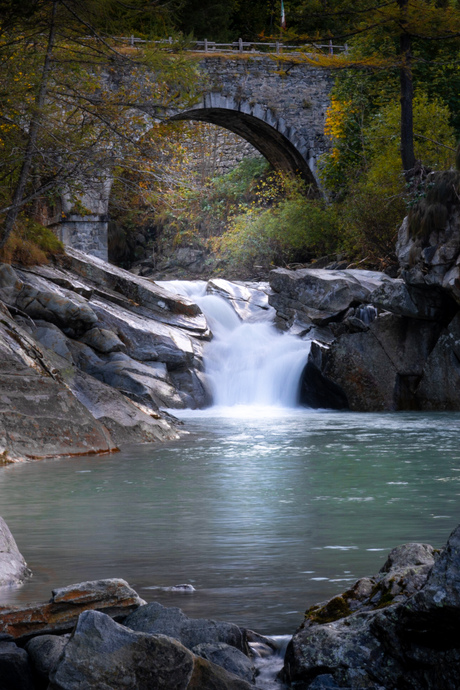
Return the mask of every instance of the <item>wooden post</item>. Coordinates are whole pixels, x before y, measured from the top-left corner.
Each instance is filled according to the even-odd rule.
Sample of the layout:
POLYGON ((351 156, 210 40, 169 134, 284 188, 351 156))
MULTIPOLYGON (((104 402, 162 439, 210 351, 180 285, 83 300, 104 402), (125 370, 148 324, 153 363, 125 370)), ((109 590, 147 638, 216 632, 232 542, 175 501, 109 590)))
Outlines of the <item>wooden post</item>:
POLYGON ((330 39, 329 42, 329 54, 332 55, 333 55, 333 48, 332 39, 330 39))
POLYGON ((134 37, 135 36, 131 35, 130 40, 130 46, 133 47, 134 45, 134 37))
POLYGON ((243 41, 240 37, 238 41, 239 51, 241 53, 243 53, 243 41))
POLYGON ((276 54, 278 55, 280 52, 280 42, 278 41, 277 40, 275 44, 276 48, 276 54))
POLYGON ((204 40, 204 52, 207 53, 208 51, 208 41, 206 37, 204 40))

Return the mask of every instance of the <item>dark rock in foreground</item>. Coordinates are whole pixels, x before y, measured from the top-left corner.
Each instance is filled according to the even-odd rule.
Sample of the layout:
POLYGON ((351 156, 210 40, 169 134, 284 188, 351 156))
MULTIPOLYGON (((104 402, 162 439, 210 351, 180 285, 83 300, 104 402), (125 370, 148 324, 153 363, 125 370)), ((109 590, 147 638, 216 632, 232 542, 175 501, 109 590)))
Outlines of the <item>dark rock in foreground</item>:
POLYGON ((328 688, 383 690, 457 690, 460 671, 460 635, 458 623, 460 616, 460 525, 451 535, 445 548, 436 559, 430 546, 411 544, 394 550, 376 578, 365 578, 343 595, 307 611, 305 623, 294 636, 287 650, 284 673, 293 686, 300 690, 328 688))
POLYGON ((82 688, 109 688, 113 690, 132 688, 139 690, 214 690, 249 690, 251 685, 206 660, 196 656, 181 644, 170 637, 133 631, 115 622, 103 613, 88 611, 80 615, 78 623, 55 668, 51 674, 49 690, 76 690, 82 688))

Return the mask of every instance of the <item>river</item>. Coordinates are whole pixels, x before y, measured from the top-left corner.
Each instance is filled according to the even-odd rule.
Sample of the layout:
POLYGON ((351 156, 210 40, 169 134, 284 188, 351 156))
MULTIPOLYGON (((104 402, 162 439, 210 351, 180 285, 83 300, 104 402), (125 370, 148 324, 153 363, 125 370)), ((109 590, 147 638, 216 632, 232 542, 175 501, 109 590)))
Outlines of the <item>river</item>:
POLYGON ((21 588, 1 591, 1 604, 48 600, 52 588, 84 580, 115 577, 125 578, 144 599, 182 607, 189 616, 220 618, 269 634, 291 634, 302 620, 302 612, 309 606, 345 589, 359 577, 376 573, 392 547, 408 541, 424 541, 440 548, 460 519, 460 415, 456 413, 404 413, 366 414, 239 406, 230 409, 212 408, 208 411, 180 413, 190 434, 177 442, 129 448, 113 455, 66 458, 6 466, 0 469, 0 510, 35 576, 21 588), (194 592, 172 592, 162 589, 184 583, 193 585, 194 592))

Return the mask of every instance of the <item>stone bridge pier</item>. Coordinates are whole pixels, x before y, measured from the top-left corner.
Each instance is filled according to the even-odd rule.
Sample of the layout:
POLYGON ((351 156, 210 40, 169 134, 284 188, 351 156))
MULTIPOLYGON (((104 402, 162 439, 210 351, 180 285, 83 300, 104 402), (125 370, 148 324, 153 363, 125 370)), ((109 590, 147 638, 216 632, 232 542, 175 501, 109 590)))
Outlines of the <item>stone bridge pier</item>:
MULTIPOLYGON (((268 55, 247 54, 206 56, 200 61, 200 70, 205 80, 205 89, 200 101, 185 110, 176 110, 168 114, 170 120, 193 120, 207 122, 229 130, 252 144, 269 162, 275 169, 303 176, 313 194, 318 193, 317 162, 319 157, 329 149, 329 143, 324 133, 324 125, 334 76, 328 71, 305 63, 282 61, 268 55)), ((83 192, 81 202, 86 211, 80 215, 67 198, 63 200, 63 219, 54 229, 65 244, 107 260, 108 205, 112 180, 107 173, 107 178, 83 192)), ((141 109, 148 114, 148 106, 141 109)), ((152 122, 156 112, 152 109, 152 122)))

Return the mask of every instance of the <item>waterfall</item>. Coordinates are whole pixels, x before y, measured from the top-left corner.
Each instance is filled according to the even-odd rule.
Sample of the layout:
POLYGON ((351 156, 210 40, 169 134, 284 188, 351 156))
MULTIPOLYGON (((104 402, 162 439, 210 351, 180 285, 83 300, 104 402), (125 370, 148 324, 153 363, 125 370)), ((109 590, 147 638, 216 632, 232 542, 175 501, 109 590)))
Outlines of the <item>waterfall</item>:
POLYGON ((300 379, 310 351, 310 343, 297 337, 281 333, 272 325, 273 310, 258 309, 259 313, 246 320, 240 318, 228 300, 216 294, 206 294, 206 283, 202 281, 161 281, 163 287, 187 297, 199 305, 206 318, 213 336, 212 340, 204 349, 205 370, 212 393, 214 405, 222 407, 231 407, 239 405, 256 406, 296 407, 298 401, 300 379))

